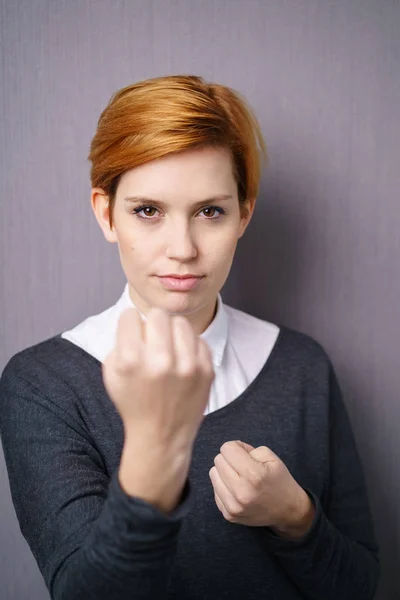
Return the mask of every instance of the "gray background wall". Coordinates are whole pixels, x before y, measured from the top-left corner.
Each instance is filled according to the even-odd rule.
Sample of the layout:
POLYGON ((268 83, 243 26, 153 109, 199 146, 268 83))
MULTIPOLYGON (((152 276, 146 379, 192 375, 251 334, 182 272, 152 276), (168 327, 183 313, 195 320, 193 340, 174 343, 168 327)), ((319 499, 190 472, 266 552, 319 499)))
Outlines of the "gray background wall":
MULTIPOLYGON (((115 302, 125 282, 115 247, 105 242, 90 210, 87 153, 99 113, 115 90, 137 80, 165 74, 194 73, 243 91, 259 116, 270 152, 270 166, 265 172, 254 218, 239 246, 233 269, 222 294, 225 302, 253 314, 309 333, 322 343, 333 359, 343 388, 366 473, 377 533, 382 549, 383 574, 379 600, 399 599, 400 491, 400 358, 399 270, 400 248, 400 2, 395 0, 131 0, 57 0, 2 0, 0 4, 1 84, 0 111, 0 277, 0 369, 19 350, 66 329, 115 302)), ((1 597, 5 600, 44 600, 48 597, 39 572, 18 527, 11 502, 4 463, 0 460, 0 553, 1 597)))

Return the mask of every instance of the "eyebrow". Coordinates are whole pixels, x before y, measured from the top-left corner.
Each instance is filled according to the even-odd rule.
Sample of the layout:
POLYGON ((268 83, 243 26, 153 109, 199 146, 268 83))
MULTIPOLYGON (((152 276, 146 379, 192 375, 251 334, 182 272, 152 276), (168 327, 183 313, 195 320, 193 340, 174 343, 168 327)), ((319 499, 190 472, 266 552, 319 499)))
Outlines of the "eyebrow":
MULTIPOLYGON (((142 202, 155 203, 161 206, 166 207, 167 203, 157 199, 147 197, 137 196, 129 196, 124 198, 124 203, 130 204, 142 202)), ((221 194, 201 200, 193 204, 195 207, 209 203, 222 201, 232 199, 232 196, 227 194, 221 194)))

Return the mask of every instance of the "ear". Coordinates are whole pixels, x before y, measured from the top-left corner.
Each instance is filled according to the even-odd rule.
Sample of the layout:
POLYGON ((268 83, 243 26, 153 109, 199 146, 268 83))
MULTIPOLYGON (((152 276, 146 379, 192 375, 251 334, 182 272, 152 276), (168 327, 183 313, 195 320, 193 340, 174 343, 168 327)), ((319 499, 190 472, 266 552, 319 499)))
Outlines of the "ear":
POLYGON ((91 195, 91 204, 93 211, 107 241, 111 243, 115 243, 118 241, 114 227, 110 227, 109 218, 109 201, 108 197, 101 188, 92 188, 91 195))
POLYGON ((252 199, 247 199, 245 203, 241 207, 241 213, 239 231, 238 239, 242 237, 252 217, 255 208, 256 198, 250 198, 252 199))

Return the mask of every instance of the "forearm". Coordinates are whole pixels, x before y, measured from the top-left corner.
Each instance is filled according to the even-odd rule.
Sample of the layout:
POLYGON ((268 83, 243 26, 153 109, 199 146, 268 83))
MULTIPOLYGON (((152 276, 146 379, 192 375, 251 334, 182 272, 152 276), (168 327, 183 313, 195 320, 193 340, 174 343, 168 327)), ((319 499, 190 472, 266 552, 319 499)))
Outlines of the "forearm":
MULTIPOLYGON (((0 381, 0 430, 9 476, 11 492, 21 530, 32 551, 53 600, 165 600, 174 561, 181 522, 189 512, 190 498, 189 484, 182 462, 173 474, 179 473, 185 484, 175 509, 166 514, 138 497, 128 495, 120 486, 117 469, 110 475, 104 468, 102 456, 75 419, 37 392, 33 385, 6 373, 0 381)), ((142 464, 143 457, 139 453, 136 457, 130 453, 131 465, 142 464)), ((59 396, 64 397, 69 391, 61 385, 59 396)), ((166 456, 181 457, 182 453, 177 451, 166 456)), ((171 459, 170 464, 178 465, 171 459)))
POLYGON ((181 522, 188 510, 189 483, 184 486, 179 505, 170 515, 166 515, 140 499, 127 496, 120 486, 116 472, 111 482, 108 497, 99 518, 93 523, 90 533, 82 542, 77 550, 64 562, 50 586, 53 600, 162 600, 166 597, 168 584, 175 557, 178 535, 181 522))
POLYGON ((162 600, 166 595, 169 578, 175 555, 177 539, 181 520, 187 511, 188 482, 187 477, 192 452, 177 446, 163 447, 149 436, 140 441, 139 437, 126 434, 120 465, 111 482, 108 496, 102 512, 78 551, 67 560, 57 577, 54 599, 79 600, 162 600))

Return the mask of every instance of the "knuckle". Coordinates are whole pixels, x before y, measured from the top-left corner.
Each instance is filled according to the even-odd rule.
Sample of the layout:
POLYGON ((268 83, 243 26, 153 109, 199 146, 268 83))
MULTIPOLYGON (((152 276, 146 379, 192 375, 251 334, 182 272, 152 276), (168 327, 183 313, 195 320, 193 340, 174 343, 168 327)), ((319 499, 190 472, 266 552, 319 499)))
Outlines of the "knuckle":
POLYGON ((247 477, 253 486, 257 489, 259 489, 262 485, 263 478, 262 478, 261 474, 257 471, 251 470, 250 472, 249 470, 247 477))
POLYGON ((221 445, 220 450, 221 454, 224 450, 225 451, 230 447, 231 443, 232 442, 226 441, 228 442, 225 442, 221 445))
POLYGON ((231 514, 227 506, 225 505, 219 507, 226 521, 230 522, 234 522, 234 518, 231 514))
POLYGON ((244 506, 251 503, 251 492, 248 487, 249 486, 243 485, 242 484, 237 490, 235 495, 238 502, 242 506, 244 506))
POLYGON ((166 353, 160 353, 152 355, 151 359, 146 361, 147 366, 146 370, 151 377, 157 378, 162 377, 171 372, 173 367, 172 358, 166 353))
POLYGON ((185 355, 185 357, 181 357, 180 360, 178 359, 176 367, 178 373, 183 377, 193 377, 199 374, 200 368, 198 361, 197 362, 194 356, 185 355))
POLYGON ((239 516, 241 513, 241 508, 239 504, 235 501, 230 500, 226 502, 226 507, 230 515, 233 517, 239 516))
POLYGON ((132 354, 127 354, 125 353, 118 356, 115 367, 118 373, 123 374, 130 373, 135 367, 137 363, 137 357, 132 354))
POLYGON ((198 369, 196 365, 196 364, 191 361, 186 361, 183 363, 181 363, 177 369, 177 372, 180 377, 181 378, 185 380, 187 379, 191 379, 197 375, 198 373, 198 369))

